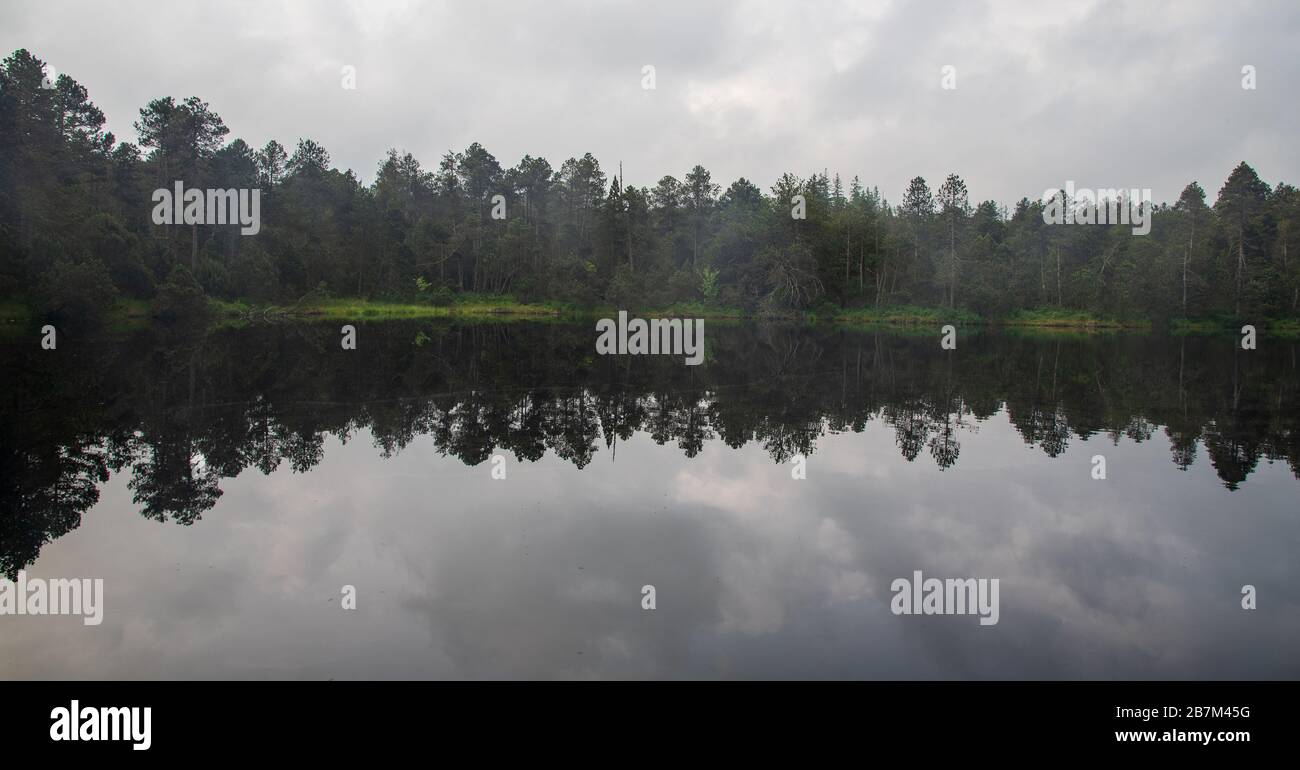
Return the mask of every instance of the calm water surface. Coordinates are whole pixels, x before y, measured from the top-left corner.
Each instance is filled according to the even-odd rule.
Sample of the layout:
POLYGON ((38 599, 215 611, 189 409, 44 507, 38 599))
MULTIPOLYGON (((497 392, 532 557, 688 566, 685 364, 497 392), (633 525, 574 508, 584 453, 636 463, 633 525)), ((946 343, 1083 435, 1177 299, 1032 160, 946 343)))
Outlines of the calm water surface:
POLYGON ((940 351, 937 336, 707 322, 707 362, 687 368, 678 357, 597 357, 591 323, 361 323, 356 351, 340 350, 338 323, 195 332, 155 329, 123 335, 64 334, 57 351, 41 351, 35 334, 0 341, 4 372, 0 433, 0 568, 7 576, 104 578, 104 623, 88 628, 76 617, 0 616, 0 676, 7 678, 814 678, 1292 678, 1300 676, 1300 398, 1297 342, 1263 339, 1259 351, 1236 350, 1232 339, 963 333, 957 351, 940 351), (985 628, 972 616, 893 616, 890 583, 919 569, 927 576, 999 578, 1000 623, 985 628), (641 610, 641 586, 656 586, 657 610, 641 610), (1258 610, 1240 608, 1244 584, 1257 588, 1258 610), (340 609, 342 586, 356 587, 357 610, 340 609), (1106 456, 1107 479, 1092 479, 1092 456, 1106 456), (790 477, 795 456, 807 456, 807 480, 790 477), (504 457, 506 480, 492 479, 493 455, 504 457))

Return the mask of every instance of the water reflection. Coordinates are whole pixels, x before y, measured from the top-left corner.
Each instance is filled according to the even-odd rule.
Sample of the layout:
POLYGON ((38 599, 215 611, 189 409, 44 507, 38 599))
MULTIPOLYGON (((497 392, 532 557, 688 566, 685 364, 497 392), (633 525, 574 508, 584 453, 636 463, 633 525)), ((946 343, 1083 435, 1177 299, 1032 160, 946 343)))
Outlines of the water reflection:
MULTIPOLYGON (((341 351, 337 325, 290 325, 189 334, 152 330, 117 338, 64 338, 56 355, 32 345, 7 344, 0 466, 0 566, 11 577, 60 537, 70 546, 31 568, 116 574, 114 598, 164 626, 235 617, 240 649, 262 650, 264 668, 241 668, 209 632, 183 657, 161 639, 92 654, 81 674, 228 676, 790 676, 1277 675, 1296 671, 1283 643, 1300 628, 1292 596, 1295 476, 1300 468, 1297 345, 1270 340, 1257 351, 1236 351, 1230 339, 965 335, 956 351, 940 351, 936 337, 812 328, 710 325, 706 364, 687 368, 676 358, 597 357, 589 324, 360 324, 358 350, 341 351), (1002 577, 1005 604, 998 632, 922 624, 897 628, 865 621, 887 606, 889 580, 913 571, 1002 577), (311 592, 325 611, 341 584, 364 582, 378 660, 349 651, 332 615, 304 614, 278 645, 257 629, 295 615, 279 602, 311 592), (1244 582, 1272 588, 1271 619, 1243 638, 1234 594, 1244 582), (178 552, 199 553, 184 595, 159 600, 158 575, 178 552), (214 509, 221 521, 190 530, 133 528, 121 516, 191 525, 214 509), (1110 457, 1112 482, 1089 486, 1087 457, 1097 451, 1110 457), (511 458, 510 483, 493 485, 484 462, 499 451, 511 458), (656 582, 666 611, 639 612, 641 582, 656 582), (796 454, 809 455, 809 482, 793 485, 783 464, 796 454), (89 508, 110 511, 80 541, 71 537, 89 508), (1242 498, 1264 463, 1283 462, 1258 491, 1242 498), (1226 597, 1212 612, 1193 605, 1210 594, 1226 597), (1234 663, 1219 659, 1231 650, 1251 652, 1234 663)), ((11 675, 38 675, 31 651, 52 640, 26 630, 9 641, 11 675)), ((104 626, 135 617, 123 607, 104 626)))
POLYGON ((959 461, 962 436, 1004 407, 1023 439, 1054 458, 1074 439, 1099 434, 1145 442, 1162 428, 1177 466, 1191 467, 1201 446, 1229 490, 1244 482, 1261 459, 1285 461, 1300 474, 1300 410, 1296 402, 1296 344, 1269 344, 1259 351, 1238 351, 1229 341, 1131 336, 1072 339, 983 334, 966 339, 957 351, 942 352, 930 337, 781 327, 711 327, 707 367, 685 367, 667 359, 594 356, 587 326, 551 324, 430 325, 391 323, 363 326, 364 345, 343 353, 333 325, 267 327, 196 334, 141 332, 125 340, 71 339, 57 356, 13 344, 5 352, 14 381, 5 391, 2 567, 7 575, 36 558, 40 544, 73 528, 109 474, 129 471, 134 500, 143 516, 190 525, 221 498, 220 482, 253 467, 267 475, 284 463, 301 473, 320 463, 327 434, 346 439, 368 430, 381 456, 390 458, 420 436, 430 436, 438 450, 473 466, 501 450, 533 462, 549 451, 581 468, 641 430, 660 443, 675 443, 689 459, 715 438, 734 448, 756 441, 778 462, 815 451, 817 439, 828 432, 859 431, 874 418, 892 427, 901 456, 911 462, 925 453, 942 470, 959 461))

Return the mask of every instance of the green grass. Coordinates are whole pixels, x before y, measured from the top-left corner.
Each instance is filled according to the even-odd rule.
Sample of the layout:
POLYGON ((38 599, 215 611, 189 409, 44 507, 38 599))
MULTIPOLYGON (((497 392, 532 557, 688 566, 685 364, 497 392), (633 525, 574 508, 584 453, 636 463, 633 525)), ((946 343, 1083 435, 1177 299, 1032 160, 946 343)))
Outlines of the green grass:
POLYGON ((1172 318, 1169 323, 1169 329, 1172 334, 1179 335, 1213 334, 1231 332, 1239 329, 1239 325, 1234 323, 1233 319, 1222 317, 1192 318, 1172 318))
MULTIPOLYGON (((542 320, 581 317, 614 317, 620 309, 606 304, 586 307, 554 301, 524 303, 509 295, 459 294, 450 303, 309 297, 297 303, 268 304, 245 300, 208 300, 215 324, 227 326, 270 320, 365 320, 451 318, 482 321, 520 319, 542 320)), ((1005 317, 988 319, 968 310, 906 305, 877 308, 838 308, 826 303, 808 311, 788 314, 783 318, 810 323, 829 321, 852 326, 930 328, 945 324, 964 325, 990 324, 1027 333, 1093 333, 1099 331, 1150 330, 1153 324, 1148 320, 1107 318, 1083 311, 1048 308, 1018 311, 1005 317)), ((629 309, 630 314, 640 317, 683 317, 712 319, 729 324, 757 316, 740 308, 715 306, 697 302, 681 302, 662 307, 629 309)), ((137 299, 119 299, 107 313, 104 322, 111 329, 133 329, 153 322, 150 302, 137 299)), ((1173 319, 1168 326, 1172 334, 1211 334, 1238 333, 1243 322, 1226 316, 1194 319, 1173 319)), ((9 331, 26 329, 40 318, 28 297, 0 298, 0 326, 9 331)), ((1288 337, 1300 336, 1300 317, 1257 322, 1263 333, 1288 337)))
MULTIPOLYGON (((569 317, 614 317, 621 308, 605 305, 585 307, 563 302, 523 303, 508 295, 461 294, 448 304, 345 298, 308 299, 299 304, 270 305, 241 301, 210 300, 216 313, 229 324, 262 319, 359 320, 446 318, 475 319, 547 319, 569 317)), ((1090 312, 1051 308, 1018 311, 1005 317, 988 319, 968 310, 906 305, 880 308, 841 309, 825 305, 809 312, 789 314, 789 319, 807 322, 829 321, 857 326, 931 327, 945 324, 964 325, 990 324, 1025 331, 1048 333, 1084 333, 1127 330, 1151 331, 1150 320, 1106 318, 1090 312)), ((689 317, 734 322, 755 316, 741 309, 708 305, 698 302, 678 302, 665 307, 630 309, 629 314, 644 317, 689 317)), ((1170 328, 1173 333, 1206 333, 1236 330, 1232 321, 1217 318, 1171 321, 1170 328)), ((1265 323, 1267 333, 1289 336, 1300 335, 1300 318, 1265 323)), ((129 318, 148 317, 148 304, 137 302, 127 307, 129 318)))
POLYGON ((1105 318, 1089 312, 1050 308, 1019 311, 1000 318, 986 318, 968 310, 915 306, 908 305, 879 308, 861 308, 838 311, 834 317, 835 321, 852 325, 871 326, 930 326, 946 324, 963 325, 977 325, 986 324, 1045 333, 1064 332, 1076 333, 1121 330, 1150 330, 1151 322, 1144 319, 1121 319, 1105 318))
MULTIPOLYGON (((119 298, 105 312, 102 319, 103 325, 110 330, 126 330, 146 325, 150 319, 150 306, 148 301, 136 299, 119 298)), ((0 299, 0 325, 16 333, 25 333, 39 319, 39 315, 33 308, 35 304, 23 298, 0 299)))
POLYGON ((18 340, 32 328, 32 312, 29 305, 21 299, 17 298, 0 299, 0 341, 18 340))
POLYGON ((1029 327, 1102 330, 1137 329, 1146 330, 1151 328, 1151 321, 1144 319, 1120 319, 1103 317, 1086 311, 1077 311, 1058 308, 1041 308, 1037 309, 1017 311, 997 321, 999 325, 1029 327))
POLYGON ((881 325, 888 326, 941 325, 945 324, 964 325, 985 323, 978 314, 966 310, 915 306, 893 306, 881 308, 860 308, 840 310, 833 317, 834 321, 850 325, 873 326, 881 325))
POLYGON ((1172 319, 1169 323, 1170 334, 1179 335, 1208 335, 1225 334, 1238 335, 1243 325, 1254 323, 1259 330, 1273 336, 1289 337, 1300 336, 1300 318, 1266 319, 1260 323, 1224 316, 1217 316, 1208 318, 1190 319, 1182 318, 1172 319))
POLYGON ((1274 335, 1291 337, 1294 336, 1300 336, 1300 318, 1290 318, 1286 319, 1280 319, 1266 322, 1265 327, 1268 333, 1274 335))
POLYGON ((651 310, 638 310, 639 314, 647 316, 668 317, 698 318, 724 320, 738 320, 748 316, 743 309, 708 305, 700 302, 678 302, 662 308, 651 310))
POLYGON ((32 312, 28 303, 19 298, 0 299, 0 323, 28 324, 32 317, 32 312))
POLYGON ((469 296, 450 304, 442 305, 408 302, 346 298, 309 299, 300 304, 288 305, 260 304, 244 300, 234 301, 212 300, 213 307, 222 317, 238 319, 248 317, 252 320, 263 318, 295 318, 329 320, 368 319, 397 319, 498 316, 529 317, 551 317, 560 315, 565 311, 560 307, 547 304, 527 304, 518 302, 507 296, 493 297, 469 296))
POLYGON ((104 326, 112 332, 125 332, 147 326, 152 320, 150 303, 146 300, 119 298, 106 313, 104 319, 104 326))

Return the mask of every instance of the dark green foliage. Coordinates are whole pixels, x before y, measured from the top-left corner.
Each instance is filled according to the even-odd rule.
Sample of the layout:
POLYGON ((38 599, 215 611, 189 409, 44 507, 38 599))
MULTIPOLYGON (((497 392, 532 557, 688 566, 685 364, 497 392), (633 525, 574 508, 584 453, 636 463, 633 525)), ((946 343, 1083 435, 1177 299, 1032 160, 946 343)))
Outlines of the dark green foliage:
MULTIPOLYGON (((1133 236, 1129 225, 1045 226, 1042 202, 1023 198, 1012 208, 969 199, 965 180, 951 173, 936 187, 916 176, 893 206, 874 188, 821 171, 804 178, 784 173, 767 193, 743 178, 723 188, 702 165, 642 188, 608 173, 590 153, 555 166, 531 154, 508 168, 477 142, 427 168, 411 154, 389 150, 368 187, 351 171, 333 168, 326 148, 306 137, 291 146, 230 140, 222 118, 199 97, 153 99, 139 113, 140 146, 116 142, 84 88, 66 74, 42 89, 43 63, 22 49, 0 63, 0 296, 30 296, 57 271, 97 261, 107 268, 110 286, 126 297, 147 300, 180 263, 209 297, 293 302, 324 282, 338 296, 408 300, 418 277, 427 283, 423 298, 442 303, 463 292, 509 293, 523 301, 553 300, 581 305, 663 307, 679 302, 703 302, 755 312, 787 313, 826 303, 842 307, 932 306, 999 316, 1026 309, 1083 312, 1110 317, 1259 319, 1300 313, 1300 196, 1290 184, 1267 185, 1245 162, 1233 170, 1213 201, 1193 182, 1173 205, 1157 205, 1149 236, 1133 236), (178 181, 200 189, 261 188, 260 233, 242 236, 237 225, 154 225, 151 194, 178 181), (801 200, 804 218, 791 216, 801 200)), ((90 289, 89 275, 68 275, 90 289)))
POLYGON ((62 320, 91 323, 98 321, 111 306, 118 295, 105 265, 97 258, 91 257, 79 262, 74 262, 64 259, 57 259, 42 276, 42 310, 47 317, 62 320))
POLYGON ((152 312, 155 317, 168 321, 194 318, 205 313, 208 302, 207 298, 198 282, 184 265, 177 265, 160 287, 152 305, 152 312))

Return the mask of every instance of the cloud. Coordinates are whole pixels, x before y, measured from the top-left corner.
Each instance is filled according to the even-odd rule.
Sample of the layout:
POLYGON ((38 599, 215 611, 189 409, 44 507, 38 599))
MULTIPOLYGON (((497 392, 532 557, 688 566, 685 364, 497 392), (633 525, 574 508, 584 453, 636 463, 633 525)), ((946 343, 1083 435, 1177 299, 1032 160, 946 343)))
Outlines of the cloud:
POLYGON ((803 176, 826 169, 877 187, 891 200, 899 199, 909 177, 920 174, 936 182, 951 171, 965 176, 975 198, 1009 203, 1072 178, 1086 187, 1150 186, 1158 200, 1172 199, 1194 178, 1213 194, 1236 162, 1248 159, 1269 182, 1300 177, 1288 137, 1300 114, 1292 93, 1300 65, 1290 53, 1300 19, 1300 5, 1263 3, 1224 8, 1211 2, 1041 4, 1037 3, 741 3, 457 3, 363 2, 193 5, 153 2, 90 5, 58 1, 5 6, 0 12, 0 43, 7 52, 25 46, 86 85, 120 138, 131 139, 137 110, 153 97, 198 95, 210 102, 236 135, 258 146, 273 137, 288 145, 307 135, 328 147, 335 162, 369 180, 387 147, 409 150, 431 167, 444 152, 479 140, 507 166, 529 152, 559 163, 589 150, 609 169, 624 161, 631 182, 643 186, 703 163, 724 186, 742 175, 767 188, 786 170, 803 176), (1249 62, 1260 72, 1257 91, 1240 89, 1240 67, 1249 62), (958 89, 940 90, 940 67, 957 67, 958 89), (357 66, 357 90, 340 88, 342 65, 357 66), (641 90, 641 66, 656 66, 657 89, 641 90))

